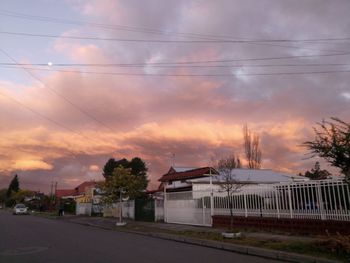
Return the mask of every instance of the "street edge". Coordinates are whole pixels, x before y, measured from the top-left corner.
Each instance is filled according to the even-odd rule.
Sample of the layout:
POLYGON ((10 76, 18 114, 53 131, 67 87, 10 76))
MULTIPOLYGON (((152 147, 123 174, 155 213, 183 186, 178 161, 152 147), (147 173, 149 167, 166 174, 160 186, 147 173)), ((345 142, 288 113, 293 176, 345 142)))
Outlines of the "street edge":
POLYGON ((332 260, 309 256, 293 253, 274 250, 255 247, 238 245, 215 241, 195 238, 186 237, 175 235, 160 233, 148 233, 130 230, 128 229, 119 229, 101 226, 99 225, 88 223, 73 221, 69 221, 72 223, 94 227, 99 228, 106 230, 115 230, 119 232, 123 232, 156 238, 160 239, 167 240, 200 246, 212 248, 231 252, 261 257, 272 259, 282 260, 288 262, 318 263, 338 263, 342 261, 332 260))

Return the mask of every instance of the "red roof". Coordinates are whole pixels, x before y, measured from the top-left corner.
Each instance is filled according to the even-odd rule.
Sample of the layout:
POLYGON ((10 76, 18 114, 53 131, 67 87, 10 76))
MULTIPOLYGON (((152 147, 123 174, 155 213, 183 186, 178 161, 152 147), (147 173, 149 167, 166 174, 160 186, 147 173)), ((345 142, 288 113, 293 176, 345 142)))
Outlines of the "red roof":
POLYGON ((72 196, 76 195, 76 193, 75 189, 57 189, 55 193, 57 199, 58 198, 59 198, 67 196, 72 196))
POLYGON ((86 187, 93 186, 97 185, 96 184, 96 182, 92 181, 87 181, 89 182, 84 182, 79 185, 73 189, 57 189, 55 192, 56 197, 59 198, 69 196, 76 196, 81 195, 85 193, 86 187))
POLYGON ((89 182, 84 182, 77 186, 75 189, 77 193, 77 195, 81 195, 81 194, 85 193, 85 191, 86 187, 93 186, 97 185, 96 184, 96 182, 94 181, 87 181, 89 182))
POLYGON ((181 172, 177 172, 171 167, 167 174, 165 174, 158 180, 162 182, 178 180, 191 179, 195 178, 202 177, 205 175, 211 174, 210 173, 210 169, 212 174, 218 174, 216 170, 214 168, 210 167, 195 168, 195 169, 185 171, 181 172))

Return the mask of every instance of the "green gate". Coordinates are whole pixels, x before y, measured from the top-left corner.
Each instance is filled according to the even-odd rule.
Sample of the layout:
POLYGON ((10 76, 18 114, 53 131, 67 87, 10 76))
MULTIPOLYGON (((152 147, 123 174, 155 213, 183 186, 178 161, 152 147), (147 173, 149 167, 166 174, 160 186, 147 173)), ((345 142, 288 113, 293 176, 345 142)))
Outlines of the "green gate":
POLYGON ((143 199, 139 198, 141 199, 135 199, 135 220, 138 221, 143 221, 154 222, 155 220, 155 204, 153 199, 143 199))

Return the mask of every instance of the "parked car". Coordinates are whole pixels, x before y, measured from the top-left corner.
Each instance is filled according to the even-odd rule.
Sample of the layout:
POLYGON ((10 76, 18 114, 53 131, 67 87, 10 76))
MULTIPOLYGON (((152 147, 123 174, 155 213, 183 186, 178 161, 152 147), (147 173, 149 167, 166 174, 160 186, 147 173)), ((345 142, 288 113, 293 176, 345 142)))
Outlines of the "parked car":
POLYGON ((15 215, 22 214, 29 214, 28 212, 28 208, 23 204, 16 204, 13 210, 13 214, 15 215))

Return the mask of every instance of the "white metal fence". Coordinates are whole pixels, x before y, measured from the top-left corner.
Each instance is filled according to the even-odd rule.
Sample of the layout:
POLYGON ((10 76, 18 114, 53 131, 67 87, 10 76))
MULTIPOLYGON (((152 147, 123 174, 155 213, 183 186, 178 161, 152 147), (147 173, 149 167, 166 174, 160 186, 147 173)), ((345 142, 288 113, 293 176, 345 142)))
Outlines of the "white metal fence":
POLYGON ((246 185, 236 192, 229 198, 226 193, 217 189, 210 191, 167 193, 165 203, 165 218, 166 222, 200 225, 211 225, 211 215, 230 215, 230 206, 232 206, 232 211, 235 216, 254 217, 297 218, 328 220, 350 221, 350 192, 349 185, 341 180, 322 180, 318 181, 296 182, 286 184, 246 185))

